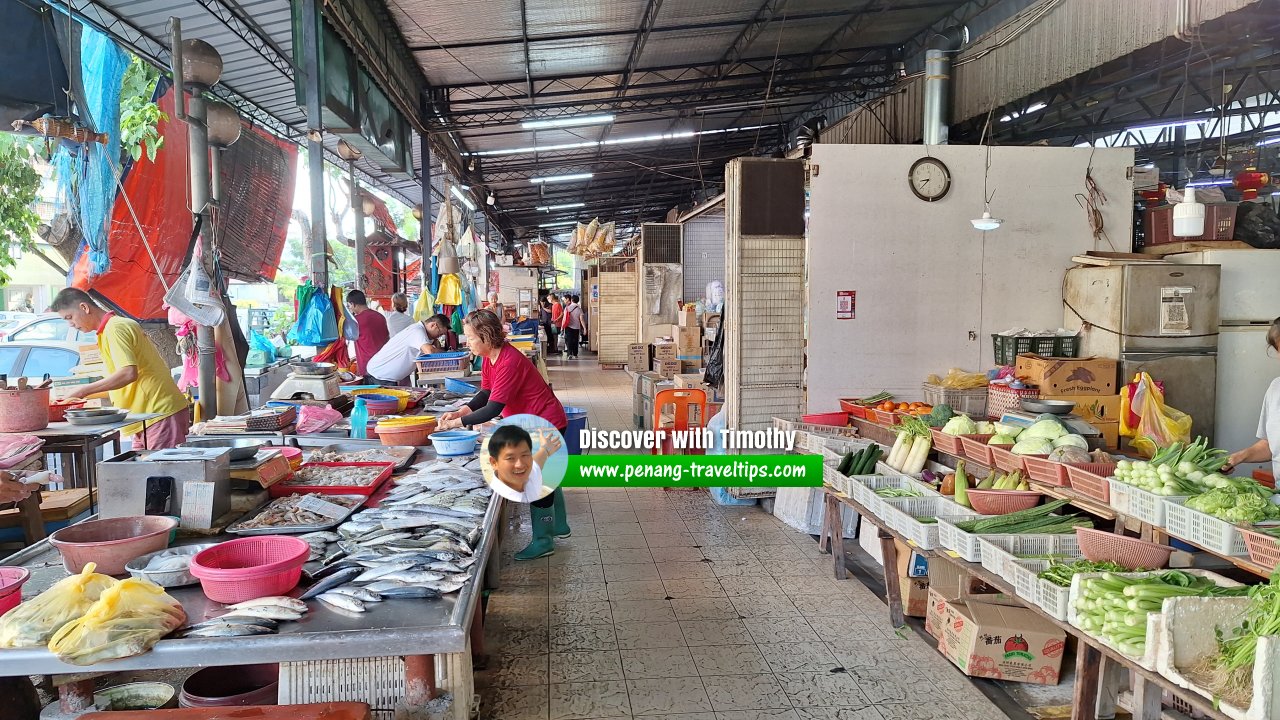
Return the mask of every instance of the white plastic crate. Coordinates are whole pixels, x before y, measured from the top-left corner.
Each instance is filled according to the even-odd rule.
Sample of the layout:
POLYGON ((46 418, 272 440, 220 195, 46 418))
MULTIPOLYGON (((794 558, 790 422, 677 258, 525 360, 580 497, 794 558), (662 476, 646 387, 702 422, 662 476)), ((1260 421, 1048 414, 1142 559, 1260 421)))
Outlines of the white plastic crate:
MULTIPOLYGON (((1082 591, 1082 581, 1101 576, 1105 573, 1080 573, 1073 576, 1068 601, 1067 622, 1107 646, 1134 660, 1136 664, 1147 670, 1156 670, 1157 657, 1159 653, 1160 629, 1163 618, 1163 612, 1149 612, 1145 640, 1145 651, 1143 657, 1135 657, 1121 652, 1119 648, 1106 639, 1083 630, 1078 623, 1078 612, 1076 608, 1076 602, 1082 591)), ((1207 578, 1222 587, 1240 587, 1241 583, 1229 579, 1210 571, 1191 569, 1182 571, 1207 578)), ((1116 574, 1125 577, 1148 577, 1164 571, 1154 572, 1122 573, 1116 574)))
POLYGON ((1062 621, 1066 621, 1070 611, 1070 587, 1063 587, 1039 578, 1037 586, 1037 604, 1047 613, 1056 619, 1062 621))
POLYGON ((892 475, 852 476, 848 478, 851 495, 876 516, 881 516, 881 504, 884 500, 893 498, 883 498, 876 494, 877 490, 888 488, 902 489, 909 488, 921 493, 921 497, 942 497, 933 488, 911 477, 897 474, 892 475))
POLYGON ((1207 514, 1185 507, 1186 498, 1165 498, 1165 527, 1169 535, 1193 543, 1213 552, 1230 556, 1244 556, 1248 554, 1243 536, 1237 527, 1228 522, 1207 514))
POLYGON ((849 479, 834 468, 828 465, 824 464, 823 469, 823 474, 824 484, 829 486, 837 491, 847 495, 849 494, 849 479))
POLYGON ((847 452, 857 452, 867 447, 871 444, 871 440, 861 439, 852 439, 843 437, 819 436, 819 440, 821 444, 825 456, 827 452, 832 452, 836 454, 838 460, 847 452))
MULTIPOLYGON (((977 563, 983 560, 981 539, 985 538, 999 542, 1007 538, 1020 538, 1052 537, 1044 535, 975 534, 966 532, 956 527, 955 522, 971 519, 965 516, 939 517, 939 538, 943 547, 954 551, 967 561, 977 563)), ((1074 533, 1063 534, 1068 535, 1074 539, 1074 533)))
POLYGON ((1037 575, 1049 566, 1050 561, 1046 559, 1019 558, 1018 555, 1059 555, 1066 559, 1073 559, 1081 556, 1075 534, 1058 535, 980 535, 981 561, 984 568, 1014 584, 1018 595, 1029 602, 1038 603, 1040 580, 1037 575))
POLYGON ((1163 610, 1164 620, 1157 629, 1158 634, 1156 668, 1159 673, 1177 685, 1218 703, 1218 709, 1233 720, 1270 720, 1280 715, 1280 636, 1266 636, 1258 638, 1253 671, 1253 697, 1248 707, 1239 707, 1225 700, 1215 697, 1212 691, 1199 685, 1185 674, 1185 669, 1195 667, 1203 658, 1219 653, 1218 632, 1230 638, 1242 622, 1250 603, 1249 598, 1203 598, 1177 597, 1165 602, 1163 610))
POLYGON ((929 523, 920 522, 917 518, 924 517, 937 517, 944 513, 969 513, 958 517, 982 517, 978 514, 967 510, 940 496, 914 498, 881 498, 878 514, 886 524, 922 549, 929 550, 939 547, 939 522, 929 523))
POLYGON ((1110 490, 1109 504, 1120 513, 1157 527, 1164 527, 1166 520, 1165 500, 1178 499, 1185 500, 1187 496, 1163 496, 1123 482, 1113 477, 1108 479, 1110 490))

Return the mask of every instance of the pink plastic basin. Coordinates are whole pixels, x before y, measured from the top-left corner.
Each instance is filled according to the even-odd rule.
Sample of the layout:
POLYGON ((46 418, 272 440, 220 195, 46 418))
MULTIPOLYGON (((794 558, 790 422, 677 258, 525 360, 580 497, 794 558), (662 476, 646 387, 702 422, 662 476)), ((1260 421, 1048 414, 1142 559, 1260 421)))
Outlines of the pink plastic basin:
POLYGON ((125 565, 133 559, 168 547, 171 532, 179 524, 175 518, 162 516, 137 516, 86 521, 57 530, 49 538, 49 542, 61 553, 64 566, 69 573, 78 574, 88 562, 96 563, 96 572, 109 575, 120 575, 126 572, 125 565))
POLYGON ((0 616, 20 604, 22 598, 21 587, 29 578, 30 574, 27 569, 19 567, 0 567, 0 616))

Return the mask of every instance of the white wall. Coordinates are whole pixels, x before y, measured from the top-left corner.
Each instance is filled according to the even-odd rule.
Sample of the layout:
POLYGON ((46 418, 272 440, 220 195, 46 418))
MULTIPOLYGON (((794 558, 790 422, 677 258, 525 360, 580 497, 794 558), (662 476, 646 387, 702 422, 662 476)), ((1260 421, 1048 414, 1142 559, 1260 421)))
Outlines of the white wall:
POLYGON ((818 145, 812 148, 808 252, 808 406, 811 412, 837 409, 836 398, 863 396, 886 390, 905 399, 919 399, 925 377, 958 366, 974 372, 994 365, 990 334, 1013 327, 1053 329, 1062 325, 1061 282, 1072 256, 1091 249, 1127 252, 1132 249, 1132 150, 1025 147, 991 148, 988 193, 992 193, 991 214, 1006 221, 999 230, 985 234, 973 229, 968 220, 982 214, 986 147, 953 145, 929 147, 927 153, 947 163, 953 182, 947 197, 929 204, 912 195, 907 179, 910 166, 927 152, 919 145, 818 145), (1101 209, 1110 243, 1095 240, 1075 194, 1085 192, 1085 173, 1091 162, 1095 179, 1110 201, 1101 209), (836 320, 838 290, 856 290, 856 320, 836 320))

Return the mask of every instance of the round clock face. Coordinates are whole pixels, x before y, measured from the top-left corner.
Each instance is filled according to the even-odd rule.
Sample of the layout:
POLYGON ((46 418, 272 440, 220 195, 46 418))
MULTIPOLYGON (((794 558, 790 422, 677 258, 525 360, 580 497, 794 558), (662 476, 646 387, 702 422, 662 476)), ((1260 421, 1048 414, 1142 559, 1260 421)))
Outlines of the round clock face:
POLYGON ((915 162, 909 172, 909 183, 912 191, 919 198, 927 202, 933 202, 941 199, 948 193, 951 183, 951 177, 948 169, 942 161, 927 156, 915 162))

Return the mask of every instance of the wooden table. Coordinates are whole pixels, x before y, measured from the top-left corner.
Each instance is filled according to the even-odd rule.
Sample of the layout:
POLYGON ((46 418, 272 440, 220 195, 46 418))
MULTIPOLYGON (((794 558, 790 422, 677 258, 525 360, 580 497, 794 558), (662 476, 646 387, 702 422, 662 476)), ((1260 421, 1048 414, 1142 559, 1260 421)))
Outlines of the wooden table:
MULTIPOLYGON (((1097 720, 1099 696, 1113 698, 1117 689, 1112 684, 1119 679, 1108 667, 1128 669, 1133 680, 1133 706, 1130 710, 1134 720, 1160 720, 1162 692, 1168 691, 1215 720, 1227 720, 1227 716, 1213 707, 1213 701, 1181 688, 1157 673, 1139 668, 1133 661, 1065 622, 1057 620, 1032 602, 1025 606, 1078 641, 1071 720, 1097 720)), ((897 568, 897 541, 909 542, 858 502, 828 487, 824 487, 824 514, 819 536, 819 549, 833 554, 835 578, 842 579, 846 577, 843 529, 840 516, 842 506, 847 506, 857 512, 864 522, 876 528, 883 553, 884 579, 890 621, 896 628, 905 623, 897 568)), ((930 563, 945 562, 1009 596, 1017 597, 1015 589, 1005 579, 990 572, 977 563, 970 563, 943 550, 916 550, 927 557, 930 563)))
MULTIPOLYGON (((9 516, 12 520, 12 525, 20 525, 23 529, 25 541, 29 545, 46 538, 41 511, 41 491, 35 490, 25 499, 15 503, 0 504, 0 507, 7 509, 0 511, 0 519, 9 516)), ((12 468, 8 468, 6 472, 19 473, 42 470, 41 457, 33 456, 25 462, 12 468)))

